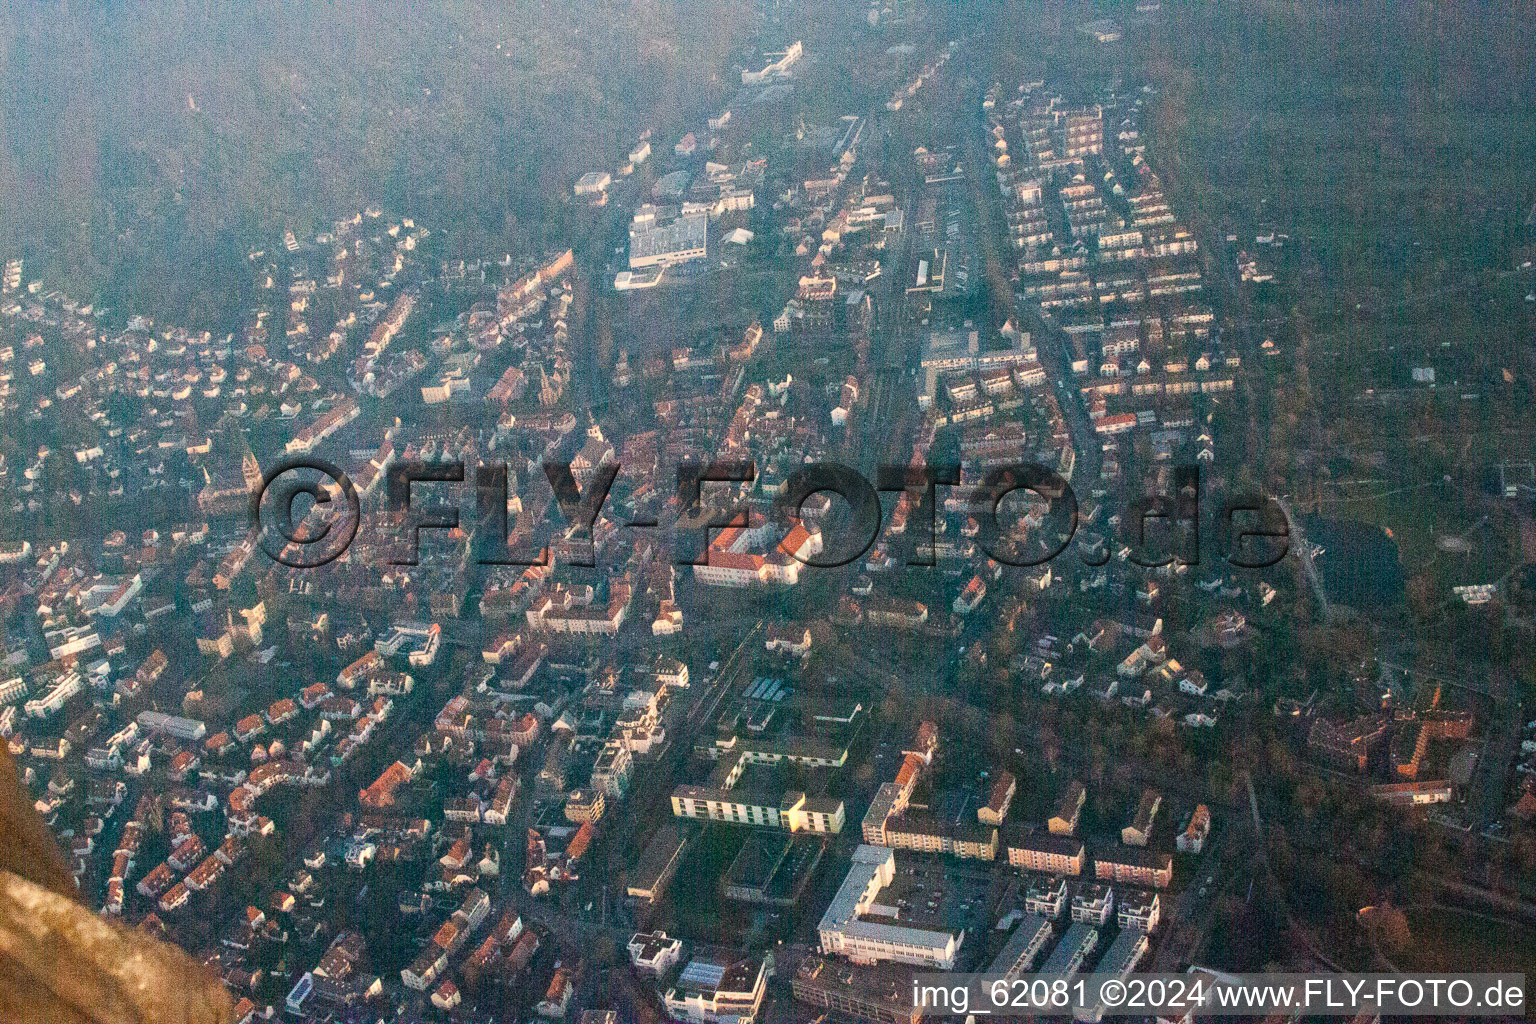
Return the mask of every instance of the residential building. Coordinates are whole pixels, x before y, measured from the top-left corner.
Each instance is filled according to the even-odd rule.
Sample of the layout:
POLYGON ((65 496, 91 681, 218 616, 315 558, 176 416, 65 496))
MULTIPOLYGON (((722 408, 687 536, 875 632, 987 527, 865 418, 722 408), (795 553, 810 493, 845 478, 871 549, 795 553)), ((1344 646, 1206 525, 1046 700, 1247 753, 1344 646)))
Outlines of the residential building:
POLYGON ((17 676, 0 683, 0 706, 7 706, 24 700, 30 691, 23 677, 17 676))
POLYGON ((1211 828, 1211 814, 1206 804, 1200 804, 1194 810, 1188 823, 1176 840, 1176 847, 1179 852, 1199 854, 1203 849, 1211 828))
POLYGON ((905 849, 929 853, 943 853, 964 859, 995 860, 999 833, 994 826, 942 820, 928 812, 909 812, 888 818, 884 826, 885 845, 898 849, 905 849))
POLYGON ((1094 860, 1095 875, 1098 879, 1146 887, 1167 888, 1172 878, 1172 859, 1170 855, 1155 853, 1137 847, 1120 847, 1099 853, 1094 860))
POLYGON ((1078 922, 1070 925, 1048 959, 1040 968, 1040 974, 1061 975, 1073 974, 1080 970, 1099 944, 1100 934, 1091 924, 1078 922))
POLYGON ((1071 836, 1017 829, 1004 832, 1004 845, 1009 865, 1032 871, 1040 871, 1055 875, 1080 876, 1088 863, 1083 842, 1071 836))
POLYGON ((1069 783, 1058 804, 1056 812, 1048 821, 1048 829, 1053 834, 1070 836, 1075 833, 1086 798, 1086 791, 1082 784, 1074 780, 1069 783))
POLYGON ((1144 847, 1148 844, 1158 811, 1161 805, 1161 795, 1148 787, 1142 793, 1137 806, 1130 820, 1121 832, 1122 843, 1129 846, 1144 847))
POLYGON ((1004 770, 999 772, 989 788, 987 803, 977 808, 978 819, 983 825, 1001 826, 1016 792, 1016 780, 1011 772, 1004 770))
POLYGON ((591 773, 590 784, 596 790, 612 799, 621 799, 627 790, 633 769, 633 756, 628 745, 619 740, 609 740, 599 754, 591 773))
POLYGON ((1054 934, 1054 930, 1050 920, 1037 914, 1027 914, 1018 924, 1007 942, 986 970, 986 974, 1015 978, 1030 972, 1035 962, 1054 934))
POLYGON ((606 809, 605 796, 599 788, 573 790, 567 797, 564 812, 567 819, 576 823, 595 823, 601 819, 606 809))
POLYGON ((1103 927, 1113 915, 1115 903, 1115 894, 1112 886, 1089 882, 1081 885, 1071 899, 1071 917, 1074 922, 1088 923, 1096 927, 1103 927))
POLYGON ((70 671, 59 677, 47 691, 40 696, 24 703, 23 711, 28 718, 47 718, 59 712, 72 699, 84 690, 84 679, 78 672, 70 671))
MULTIPOLYGON (((1147 953, 1150 943, 1147 934, 1134 930, 1124 930, 1116 937, 1098 964, 1095 973, 1114 977, 1123 980, 1133 972, 1147 953)), ((1074 1019, 1089 1024, 1102 1020, 1107 1007, 1100 1003, 1074 1009, 1074 1019)), ((1186 1013, 1184 1020, 1190 1019, 1186 1013)), ((1159 1020, 1167 1019, 1159 1016, 1159 1020)))
POLYGON ((1118 925, 1122 930, 1131 929, 1147 933, 1154 931, 1160 919, 1161 905, 1160 894, 1151 891, 1138 889, 1122 889, 1119 894, 1116 916, 1118 925))
POLYGON ((1065 878, 1059 877, 1037 877, 1032 880, 1026 890, 1024 908, 1026 912, 1054 920, 1060 917, 1067 906, 1069 889, 1065 878))
POLYGON ((147 733, 168 735, 183 741, 194 742, 202 740, 206 733, 206 725, 199 720, 169 715, 154 711, 143 711, 137 717, 137 723, 147 733))

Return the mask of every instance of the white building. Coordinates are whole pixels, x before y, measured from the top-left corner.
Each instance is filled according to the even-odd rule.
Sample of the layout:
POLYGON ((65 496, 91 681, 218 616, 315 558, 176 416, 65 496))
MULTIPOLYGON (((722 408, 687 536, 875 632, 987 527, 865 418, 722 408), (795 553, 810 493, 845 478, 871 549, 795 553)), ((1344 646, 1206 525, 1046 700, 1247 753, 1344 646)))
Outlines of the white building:
POLYGON ((78 672, 69 672, 60 678, 47 693, 26 703, 23 708, 25 714, 32 718, 46 718, 60 711, 68 701, 81 692, 84 687, 84 680, 78 672))
POLYGON ((845 809, 842 800, 808 798, 804 792, 787 791, 776 804, 764 803, 758 798, 734 795, 729 788, 716 788, 684 785, 674 789, 671 798, 674 815, 678 817, 782 829, 792 832, 808 832, 818 834, 839 834, 845 822, 845 809))
POLYGON ((667 266, 707 258, 708 215, 701 213, 680 216, 664 224, 649 225, 638 223, 631 226, 629 265, 632 270, 658 266, 667 266))
POLYGON ((627 791, 633 770, 633 756, 629 747, 621 740, 609 740, 599 754, 590 776, 590 785, 611 799, 621 799, 627 791))
POLYGON ((895 852, 889 848, 861 845, 854 851, 851 869, 822 917, 818 929, 822 954, 842 955, 856 963, 865 964, 892 961, 937 970, 952 970, 965 934, 880 923, 862 918, 867 914, 896 918, 897 910, 877 903, 880 892, 894 880, 896 872, 895 852))
POLYGON ((605 171, 593 171, 582 175, 575 184, 574 193, 578 196, 598 194, 605 191, 611 183, 611 175, 605 171))
POLYGON ((781 80, 789 77, 791 68, 803 55, 803 46, 802 41, 797 40, 781 53, 768 55, 775 58, 758 71, 742 70, 741 81, 743 85, 759 85, 781 80))
POLYGON ((733 527, 719 531, 707 550, 707 563, 693 566, 694 578, 707 585, 744 587, 760 584, 796 585, 802 563, 823 551, 822 536, 819 530, 809 529, 802 523, 796 523, 768 553, 758 553, 752 549, 765 547, 771 540, 772 522, 749 529, 733 527))
POLYGON ((667 1012, 673 1019, 708 1024, 749 1024, 756 1019, 764 997, 768 972, 767 960, 748 955, 735 960, 728 956, 695 957, 682 971, 676 984, 667 991, 663 998, 667 1012))
POLYGON ((49 631, 44 635, 52 658, 58 660, 71 655, 77 655, 100 646, 100 638, 93 628, 87 625, 81 625, 49 631))
POLYGON ((0 706, 7 706, 18 702, 24 699, 29 691, 28 685, 22 677, 17 676, 0 683, 0 706))
POLYGON ((206 726, 202 721, 153 711, 143 711, 137 717, 137 723, 145 732, 151 734, 160 733, 188 741, 202 740, 206 733, 206 726))
POLYGON ((374 649, 383 656, 396 656, 403 651, 407 653, 409 664, 415 667, 424 667, 432 664, 438 651, 441 639, 441 626, 436 623, 396 623, 382 636, 375 640, 374 649))
POLYGON ((637 968, 659 977, 665 976, 681 957, 682 944, 680 940, 670 937, 662 930, 652 933, 635 933, 626 945, 632 964, 637 968))

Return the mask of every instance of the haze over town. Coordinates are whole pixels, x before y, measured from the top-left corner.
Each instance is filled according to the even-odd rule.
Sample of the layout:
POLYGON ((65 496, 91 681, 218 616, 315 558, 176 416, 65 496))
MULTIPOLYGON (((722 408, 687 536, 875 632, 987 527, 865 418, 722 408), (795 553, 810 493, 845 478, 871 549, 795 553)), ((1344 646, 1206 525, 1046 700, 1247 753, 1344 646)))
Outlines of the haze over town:
MULTIPOLYGON (((1 882, 48 887, 126 944, 180 949, 174 970, 204 973, 224 1021, 918 1022, 918 974, 1523 971, 1536 955, 1536 474, 1531 455, 1536 309, 1536 25, 1523 5, 689 0, 204 5, 152 2, 24 5, 0 16, 0 720, 16 776, 5 820, 40 825, 36 871, 0 858, 1 882)), ((55 1013, 46 965, 0 1007, 55 1013)))

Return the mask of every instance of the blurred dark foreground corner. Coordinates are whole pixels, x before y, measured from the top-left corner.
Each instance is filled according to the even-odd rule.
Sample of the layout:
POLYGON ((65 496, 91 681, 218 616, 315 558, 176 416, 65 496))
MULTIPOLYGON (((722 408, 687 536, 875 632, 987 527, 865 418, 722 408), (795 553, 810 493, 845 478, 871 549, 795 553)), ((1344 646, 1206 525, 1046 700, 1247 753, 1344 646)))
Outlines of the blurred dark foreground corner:
POLYGON ((233 1019, 232 1002, 221 982, 182 951, 118 923, 102 919, 83 904, 56 842, 33 808, 4 744, 0 744, 0 1024, 227 1024, 233 1019))

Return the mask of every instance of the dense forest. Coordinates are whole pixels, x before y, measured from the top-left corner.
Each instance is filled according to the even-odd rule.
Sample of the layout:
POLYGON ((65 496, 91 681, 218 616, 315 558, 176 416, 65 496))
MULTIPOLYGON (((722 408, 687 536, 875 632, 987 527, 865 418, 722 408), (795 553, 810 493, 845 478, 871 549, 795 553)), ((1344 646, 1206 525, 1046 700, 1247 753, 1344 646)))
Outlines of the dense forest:
MULTIPOLYGON (((37 0, 0 9, 0 253, 27 255, 29 273, 116 305, 207 323, 228 302, 245 250, 285 227, 309 232, 367 202, 380 202, 450 234, 449 252, 476 255, 540 242, 563 226, 546 211, 581 171, 612 164, 646 126, 674 129, 728 97, 764 17, 752 0, 449 0, 431 4, 257 0, 228 6, 187 0, 37 0)), ((978 31, 1001 55, 1039 55, 1043 34, 1058 77, 1092 73, 1119 50, 1092 47, 1071 30, 1081 17, 1122 16, 1145 45, 1158 137, 1178 143, 1163 161, 1211 220, 1264 216, 1311 240, 1325 266, 1373 284, 1398 279, 1428 252, 1423 283, 1503 258, 1532 200, 1529 169, 1536 156, 1536 23, 1526 2, 1476 6, 1391 0, 1338 4, 1275 0, 1177 5, 1143 29, 1129 2, 1055 0, 1021 18, 1008 2, 945 9, 955 31, 978 31)), ((823 2, 808 12, 859 21, 857 6, 823 2)))
POLYGON ((730 92, 733 54, 755 22, 748 0, 451 0, 430 4, 257 0, 233 5, 181 0, 41 0, 0 10, 0 252, 28 256, 28 277, 41 276, 107 302, 197 322, 216 318, 248 247, 287 227, 309 232, 369 202, 385 203, 451 234, 450 246, 469 254, 539 242, 544 205, 582 171, 613 162, 644 128, 695 116, 730 92))
POLYGON ((1536 157, 1536 8, 1525 2, 1474 5, 1392 0, 1352 3, 1326 3, 1267 0, 1261 3, 1181 5, 1179 15, 1151 33, 1149 74, 1163 91, 1156 128, 1194 158, 1177 161, 1180 182, 1212 217, 1261 215, 1308 240, 1328 270, 1383 287, 1429 283, 1435 274, 1505 266, 1533 196, 1530 170, 1536 157))

